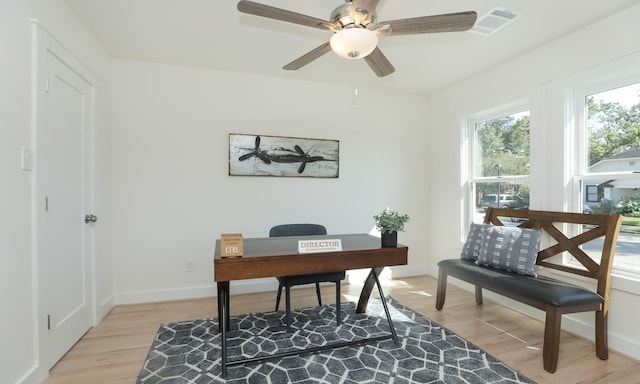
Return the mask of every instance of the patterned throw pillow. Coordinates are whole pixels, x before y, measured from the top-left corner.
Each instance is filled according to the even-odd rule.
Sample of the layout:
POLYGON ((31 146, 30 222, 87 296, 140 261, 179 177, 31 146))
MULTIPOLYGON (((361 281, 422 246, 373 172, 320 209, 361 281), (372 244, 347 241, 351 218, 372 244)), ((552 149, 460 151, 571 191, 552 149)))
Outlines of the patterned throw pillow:
POLYGON ((536 277, 535 269, 535 265, 539 248, 541 234, 540 230, 513 227, 495 226, 490 225, 483 228, 482 243, 476 264, 487 266, 536 277))
POLYGON ((483 224, 471 223, 470 227, 465 244, 464 245, 460 256, 462 259, 477 260, 478 258, 482 242, 483 228, 489 225, 483 224))

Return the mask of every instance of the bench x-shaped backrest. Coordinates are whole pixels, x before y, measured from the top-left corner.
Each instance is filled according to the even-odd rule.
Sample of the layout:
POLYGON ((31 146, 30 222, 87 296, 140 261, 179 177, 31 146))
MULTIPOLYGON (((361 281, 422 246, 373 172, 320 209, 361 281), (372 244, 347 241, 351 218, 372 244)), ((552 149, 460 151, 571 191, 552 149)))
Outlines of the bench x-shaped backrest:
POLYGON ((486 213, 484 221, 486 224, 503 225, 501 218, 524 220, 517 227, 540 229, 557 242, 539 251, 536 263, 541 266, 596 279, 598 283, 597 292, 604 297, 608 296, 611 272, 619 230, 621 225, 622 216, 618 214, 606 215, 513 209, 503 208, 489 208, 486 213), (601 257, 599 261, 592 258, 579 247, 588 242, 604 236, 604 241, 601 257), (583 268, 562 263, 562 260, 553 257, 567 251, 581 264, 583 268), (566 224, 582 225, 583 230, 574 236, 570 237, 561 230, 570 231, 566 224))

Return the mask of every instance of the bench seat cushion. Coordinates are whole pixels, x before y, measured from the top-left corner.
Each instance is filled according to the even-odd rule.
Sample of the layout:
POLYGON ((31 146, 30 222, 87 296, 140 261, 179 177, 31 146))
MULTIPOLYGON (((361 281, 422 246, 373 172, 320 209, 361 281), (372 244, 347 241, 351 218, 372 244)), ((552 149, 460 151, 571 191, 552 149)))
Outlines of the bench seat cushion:
POLYGON ((495 290, 505 296, 517 299, 524 297, 539 303, 560 307, 568 306, 597 305, 604 302, 603 298, 594 292, 582 287, 544 276, 532 277, 489 267, 479 266, 471 260, 459 259, 447 259, 439 262, 438 266, 449 275, 490 290, 495 290))

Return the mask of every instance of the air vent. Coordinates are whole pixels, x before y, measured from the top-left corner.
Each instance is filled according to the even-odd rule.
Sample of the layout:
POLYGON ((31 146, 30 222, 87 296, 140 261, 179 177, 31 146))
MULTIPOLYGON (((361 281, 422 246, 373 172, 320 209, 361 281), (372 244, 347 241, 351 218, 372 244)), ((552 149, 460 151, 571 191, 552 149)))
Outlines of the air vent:
POLYGON ((472 33, 487 36, 489 36, 512 22, 520 16, 520 14, 501 7, 495 7, 487 13, 480 17, 478 19, 473 27, 468 31, 472 33))

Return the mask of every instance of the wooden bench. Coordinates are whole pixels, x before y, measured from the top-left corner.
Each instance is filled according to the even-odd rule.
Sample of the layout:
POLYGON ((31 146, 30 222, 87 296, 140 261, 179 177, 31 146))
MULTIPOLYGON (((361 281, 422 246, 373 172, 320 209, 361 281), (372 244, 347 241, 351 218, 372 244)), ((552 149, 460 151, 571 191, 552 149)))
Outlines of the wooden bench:
POLYGON ((558 359, 562 314, 569 313, 595 311, 595 337, 596 353, 599 358, 604 360, 608 359, 607 325, 612 264, 622 217, 616 214, 608 215, 571 213, 500 208, 488 208, 483 223, 501 226, 505 222, 521 221, 517 227, 542 230, 543 235, 536 262, 540 266, 590 278, 595 280, 595 289, 589 289, 545 276, 533 277, 489 267, 479 266, 473 261, 459 258, 440 261, 436 303, 436 309, 441 310, 444 306, 448 275, 475 285, 475 300, 478 305, 483 304, 482 293, 483 288, 542 310, 546 312, 543 352, 543 364, 545 370, 552 373, 556 371, 558 359), (603 246, 600 260, 594 259, 586 254, 579 246, 600 237, 604 238, 603 246), (561 253, 568 252, 582 266, 563 264, 561 253), (576 229, 575 223, 581 226, 580 231, 573 236, 564 234, 576 229), (547 243, 551 245, 542 247, 547 243))

